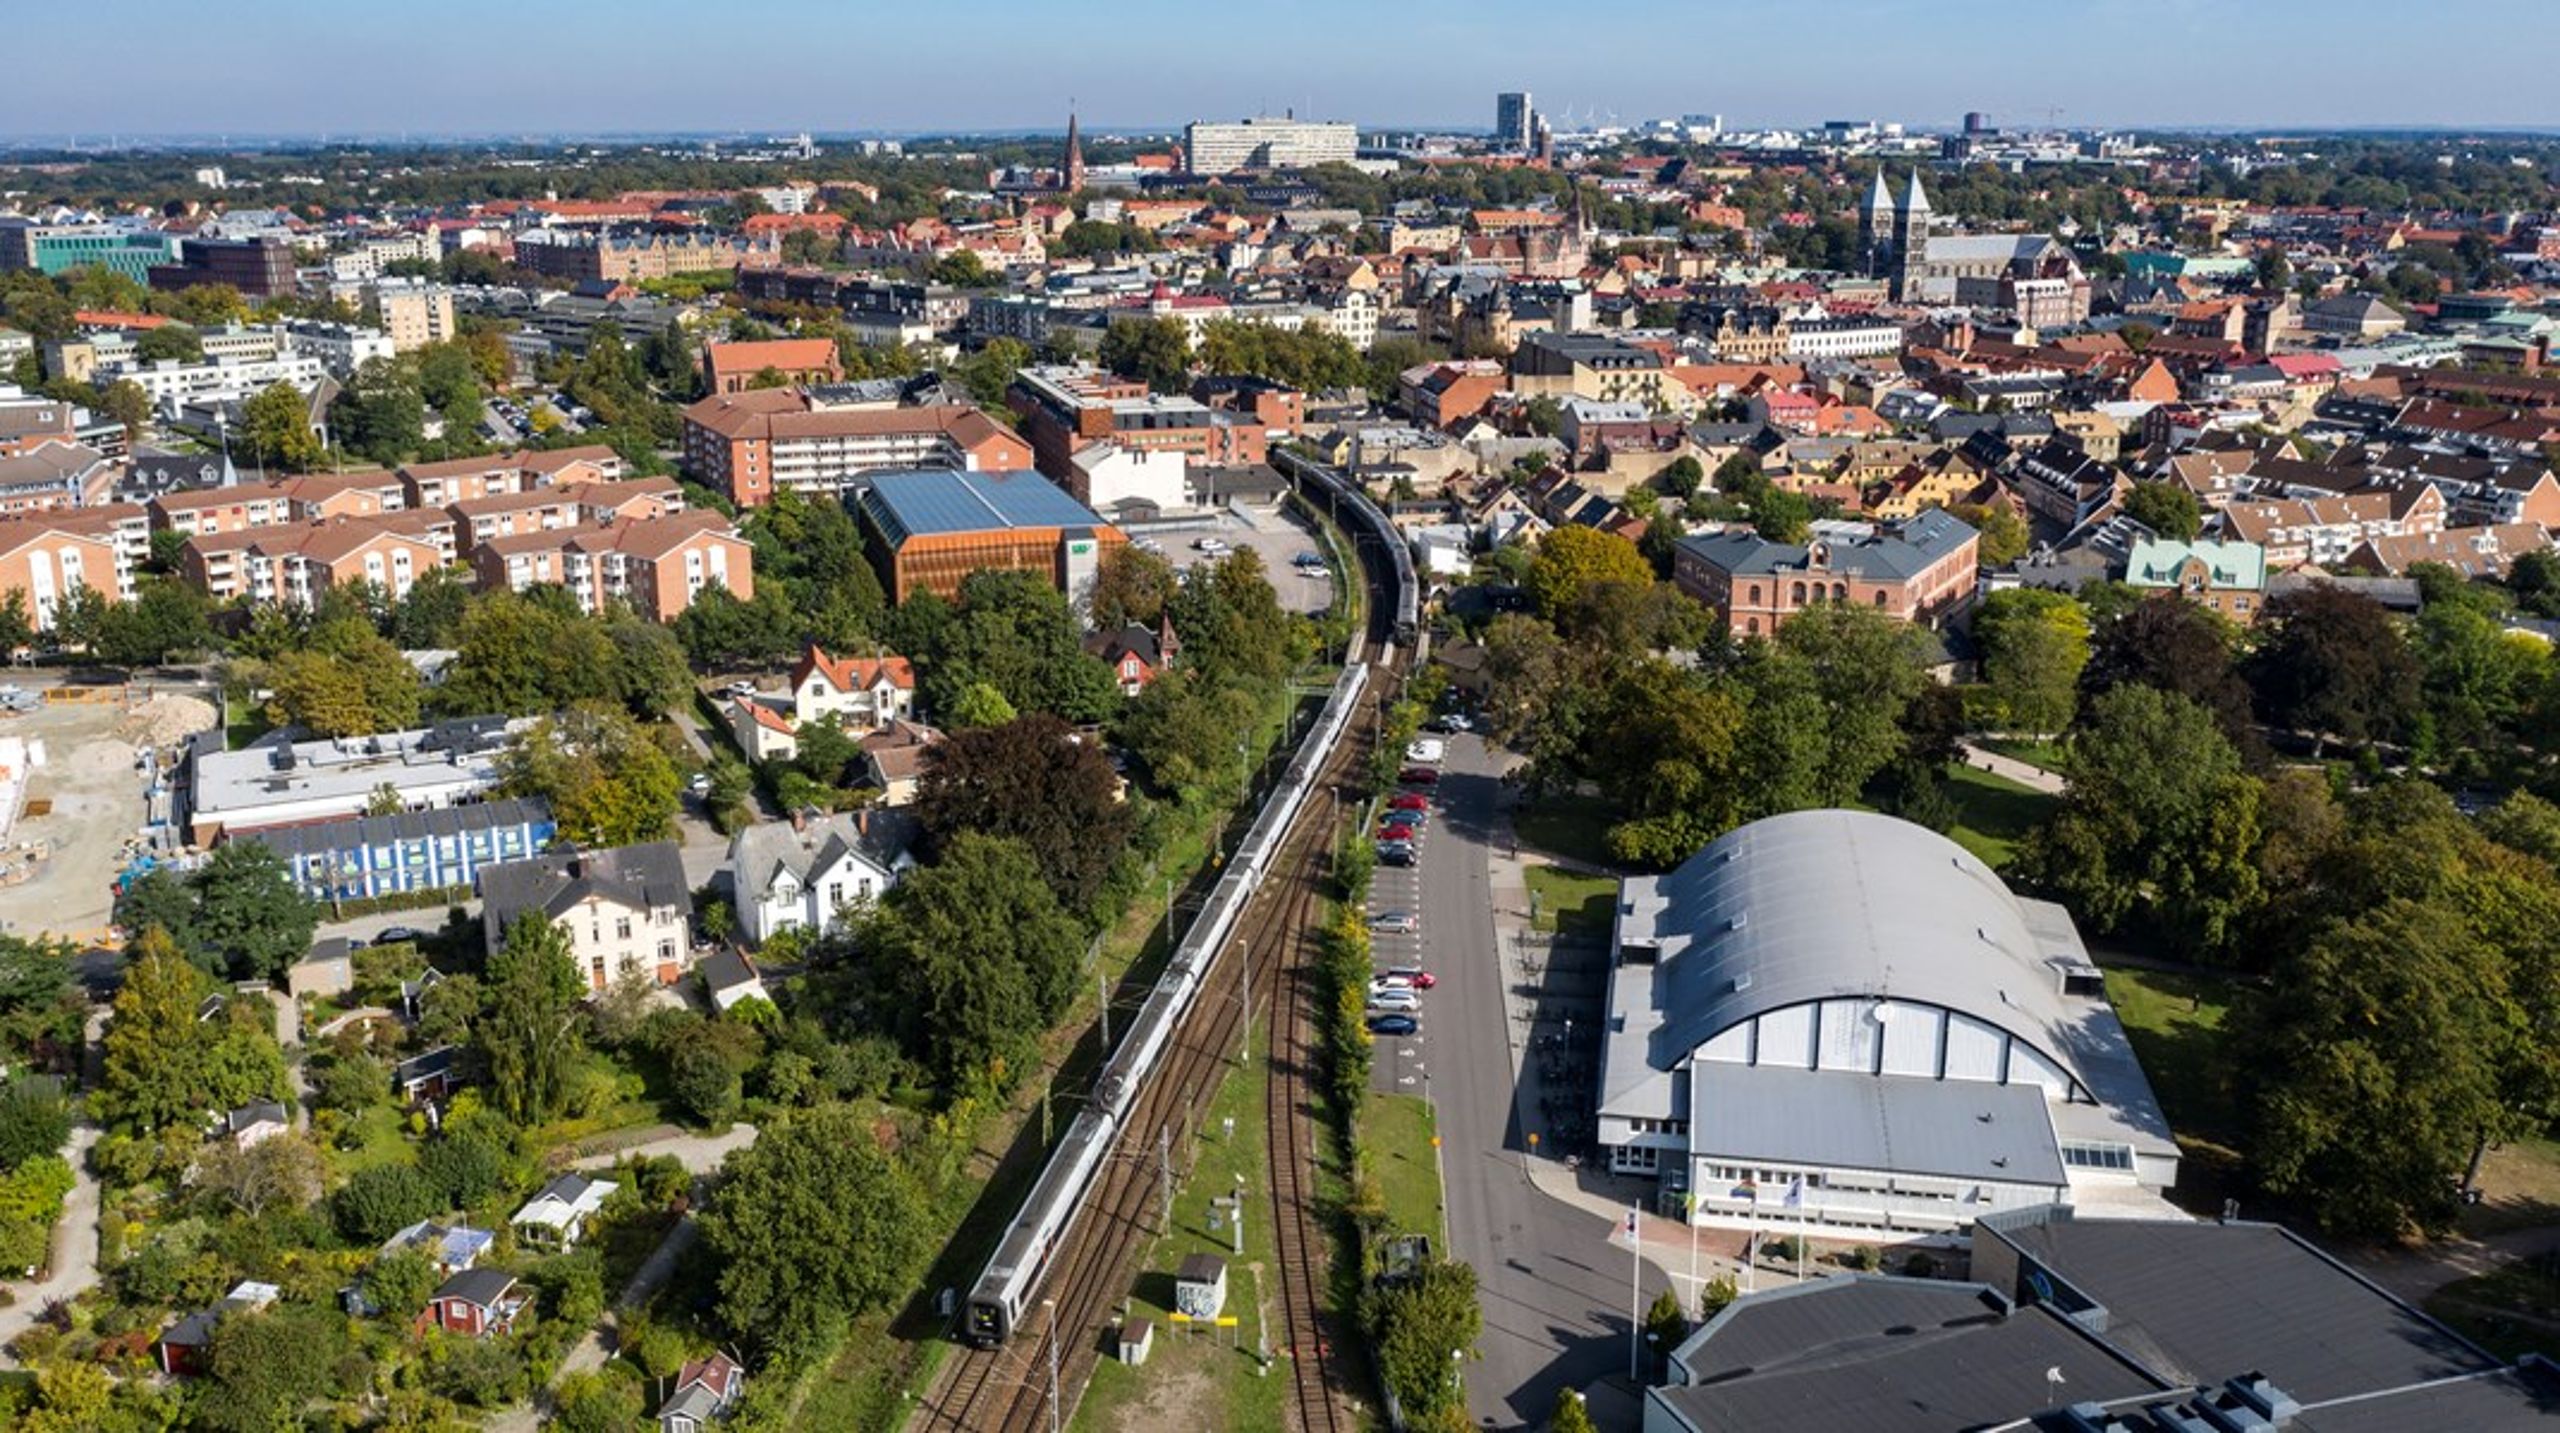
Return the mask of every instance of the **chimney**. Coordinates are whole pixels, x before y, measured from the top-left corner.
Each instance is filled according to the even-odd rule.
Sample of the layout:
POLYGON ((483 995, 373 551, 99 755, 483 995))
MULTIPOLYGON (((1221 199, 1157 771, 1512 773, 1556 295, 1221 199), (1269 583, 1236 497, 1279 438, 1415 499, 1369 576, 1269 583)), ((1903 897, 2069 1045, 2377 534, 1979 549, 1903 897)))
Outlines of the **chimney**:
POLYGON ((805 833, 807 826, 807 811, 805 807, 794 807, 791 812, 790 818, 793 829, 797 832, 805 833))

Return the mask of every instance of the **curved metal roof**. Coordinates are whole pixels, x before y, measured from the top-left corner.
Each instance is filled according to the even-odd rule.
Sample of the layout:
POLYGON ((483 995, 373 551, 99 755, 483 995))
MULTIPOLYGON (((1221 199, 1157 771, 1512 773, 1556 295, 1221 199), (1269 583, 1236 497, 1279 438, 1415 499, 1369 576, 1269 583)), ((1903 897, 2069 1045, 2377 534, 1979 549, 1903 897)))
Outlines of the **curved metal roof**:
POLYGON ((2078 1057, 2093 1001, 2064 994, 2056 960, 2082 966, 2087 960, 2065 916, 2040 902, 2032 913, 1985 864, 1955 843, 1923 827, 1874 813, 1822 809, 1775 816, 1734 830, 1659 879, 1628 882, 1619 938, 1627 945, 1655 944, 1660 954, 1653 990, 1656 1019, 1646 1063, 1664 1070, 1719 1033, 1758 1014, 1825 998, 1864 997, 1945 1007, 2005 1030, 2054 1058, 2085 1087, 2099 1083, 2078 1057))

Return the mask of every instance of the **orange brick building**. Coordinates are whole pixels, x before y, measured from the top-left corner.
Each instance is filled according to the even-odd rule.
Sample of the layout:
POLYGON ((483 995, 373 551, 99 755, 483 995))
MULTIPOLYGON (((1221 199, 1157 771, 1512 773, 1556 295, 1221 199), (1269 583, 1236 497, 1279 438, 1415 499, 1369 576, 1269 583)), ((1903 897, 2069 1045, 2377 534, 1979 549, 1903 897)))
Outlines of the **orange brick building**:
POLYGON ((710 394, 727 395, 748 391, 758 375, 769 369, 779 373, 787 385, 841 382, 844 373, 835 343, 829 339, 786 339, 759 341, 717 342, 706 344, 703 367, 710 394))
POLYGON ((1088 598, 1102 552, 1127 542, 1126 535, 1036 473, 1003 475, 942 471, 876 474, 860 494, 858 509, 890 600, 902 603, 912 591, 925 590, 953 598, 970 572, 992 569, 1040 572, 1080 607, 1088 598))
POLYGON ((1021 471, 1033 465, 1032 449, 1021 437, 979 409, 959 404, 902 408, 815 407, 802 392, 780 388, 719 395, 695 403, 684 413, 684 460, 686 471, 703 484, 725 492, 741 507, 761 506, 783 487, 803 493, 840 493, 871 472, 937 468, 995 472, 1021 471))

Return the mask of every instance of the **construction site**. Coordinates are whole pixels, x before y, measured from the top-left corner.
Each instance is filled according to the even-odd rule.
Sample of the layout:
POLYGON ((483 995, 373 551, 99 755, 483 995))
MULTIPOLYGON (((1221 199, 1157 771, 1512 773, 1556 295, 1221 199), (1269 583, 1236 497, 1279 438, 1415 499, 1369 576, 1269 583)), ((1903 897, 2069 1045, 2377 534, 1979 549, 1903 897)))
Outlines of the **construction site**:
POLYGON ((219 724, 218 708, 198 696, 126 686, 0 687, 0 931, 25 936, 48 934, 83 944, 110 943, 116 881, 176 852, 168 837, 172 759, 192 736, 219 724))

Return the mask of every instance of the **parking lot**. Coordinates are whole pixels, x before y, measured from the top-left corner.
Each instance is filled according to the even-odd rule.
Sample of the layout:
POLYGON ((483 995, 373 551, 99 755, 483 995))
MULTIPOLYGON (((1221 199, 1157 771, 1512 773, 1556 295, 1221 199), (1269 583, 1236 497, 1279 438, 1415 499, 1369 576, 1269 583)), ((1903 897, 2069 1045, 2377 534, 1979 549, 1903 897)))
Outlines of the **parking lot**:
POLYGON ((1132 541, 1156 543, 1167 560, 1182 571, 1213 556, 1196 545, 1204 538, 1235 548, 1251 548, 1259 554, 1284 611, 1314 615, 1330 608, 1335 586, 1331 575, 1311 575, 1293 566, 1293 558, 1308 551, 1323 552, 1322 541, 1281 506, 1243 508, 1229 507, 1210 514, 1132 527, 1132 541))

